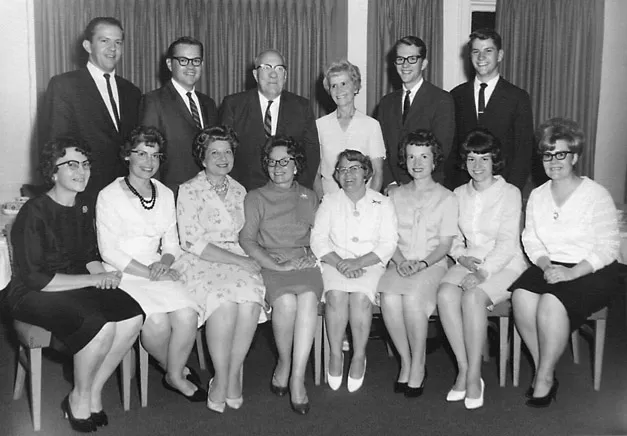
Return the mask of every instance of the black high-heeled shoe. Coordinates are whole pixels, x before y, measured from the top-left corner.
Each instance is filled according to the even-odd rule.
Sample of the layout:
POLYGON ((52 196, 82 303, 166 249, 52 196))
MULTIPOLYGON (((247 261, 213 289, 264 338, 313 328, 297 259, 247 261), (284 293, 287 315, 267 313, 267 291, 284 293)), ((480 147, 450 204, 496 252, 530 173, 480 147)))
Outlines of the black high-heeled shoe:
POLYGON ((193 368, 189 367, 187 367, 189 373, 185 376, 187 380, 197 386, 201 386, 202 382, 199 375, 198 374, 193 368))
POLYGON ((401 394, 406 392, 408 388, 408 383, 406 382, 398 382, 398 381, 394 383, 394 393, 401 393, 401 394))
POLYGON ((275 374, 273 374, 270 385, 270 389, 272 393, 280 397, 282 397, 286 395, 289 391, 289 387, 287 386, 282 386, 276 385, 274 384, 275 378, 275 374))
POLYGON ((559 385, 558 380, 554 377, 553 384, 546 396, 540 397, 533 397, 527 400, 525 404, 529 407, 538 408, 544 408, 549 406, 552 401, 556 401, 556 396, 559 385))
POLYGON ((301 403, 297 403, 293 402, 290 398, 290 402, 292 410, 296 413, 300 415, 307 415, 310 410, 310 404, 307 396, 305 396, 305 402, 301 403))
POLYGON ((182 396, 186 399, 191 402, 203 402, 207 400, 207 391, 200 387, 196 385, 197 389, 193 395, 189 396, 185 395, 180 391, 169 384, 164 376, 162 380, 162 384, 166 389, 176 393, 182 396))
POLYGON ((423 393, 426 379, 428 375, 426 368, 425 369, 423 379, 421 384, 420 387, 411 387, 408 385, 404 394, 406 398, 413 398, 420 397, 423 393))
POLYGON ((69 422, 72 429, 78 432, 85 433, 94 432, 98 429, 91 417, 84 419, 75 418, 72 412, 69 402, 69 395, 64 398, 61 404, 61 408, 64 414, 64 416, 69 422))
POLYGON ((92 413, 90 417, 94 423, 97 427, 107 426, 108 424, 108 417, 104 410, 94 413, 92 413))
POLYGON ((533 398, 534 387, 533 384, 529 386, 529 387, 525 392, 525 394, 524 394, 527 399, 533 398))

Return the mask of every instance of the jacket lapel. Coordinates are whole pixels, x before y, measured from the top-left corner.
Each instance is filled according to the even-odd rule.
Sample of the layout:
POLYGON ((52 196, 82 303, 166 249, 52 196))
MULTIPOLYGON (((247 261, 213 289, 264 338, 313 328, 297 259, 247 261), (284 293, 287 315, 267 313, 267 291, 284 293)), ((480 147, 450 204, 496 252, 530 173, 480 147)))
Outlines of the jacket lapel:
MULTIPOLYGON (((80 96, 93 102, 93 106, 100 114, 100 116, 112 131, 117 132, 117 130, 95 82, 88 70, 85 68, 81 70, 83 73, 83 77, 84 93, 80 96)), ((121 99, 123 94, 118 86, 118 93, 121 99)), ((117 75, 116 77, 116 84, 117 82, 117 75)))

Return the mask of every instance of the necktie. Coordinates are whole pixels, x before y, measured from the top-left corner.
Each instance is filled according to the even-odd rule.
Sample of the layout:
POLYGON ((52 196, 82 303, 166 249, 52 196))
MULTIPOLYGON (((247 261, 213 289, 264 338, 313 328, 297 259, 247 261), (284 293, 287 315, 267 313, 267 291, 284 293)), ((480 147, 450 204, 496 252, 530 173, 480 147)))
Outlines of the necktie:
POLYGON ((191 92, 187 92, 186 94, 189 100, 190 108, 192 116, 193 119, 198 128, 198 129, 202 129, 202 127, 201 123, 198 109, 193 99, 192 98, 192 94, 191 92))
POLYGON ((410 108, 411 103, 410 102, 410 95, 411 91, 410 90, 406 91, 406 92, 403 104, 403 115, 402 113, 403 124, 405 121, 410 108))
POLYGON ((272 136, 272 116, 270 110, 271 104, 272 106, 273 101, 268 101, 268 104, 265 112, 264 121, 264 129, 265 135, 267 138, 272 136))
POLYGON ((478 118, 481 118, 485 110, 485 89, 488 85, 485 83, 480 83, 480 88, 478 100, 478 118))
POLYGON ((117 105, 114 98, 112 89, 110 81, 110 74, 106 73, 104 75, 106 81, 108 94, 113 111, 115 120, 116 128, 119 132, 120 130, 120 120, 117 105))

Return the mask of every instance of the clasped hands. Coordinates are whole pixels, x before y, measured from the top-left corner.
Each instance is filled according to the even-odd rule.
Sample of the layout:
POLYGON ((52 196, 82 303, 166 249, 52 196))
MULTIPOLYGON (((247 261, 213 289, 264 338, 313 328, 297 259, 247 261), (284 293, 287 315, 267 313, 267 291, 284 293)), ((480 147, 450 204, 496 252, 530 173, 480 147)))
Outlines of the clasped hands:
POLYGON ((471 273, 467 274, 461 281, 458 286, 464 291, 467 291, 476 287, 485 281, 486 277, 484 272, 479 269, 479 265, 483 262, 481 260, 475 257, 471 256, 460 256, 457 260, 458 263, 463 266, 467 269, 471 271, 471 273))
POLYGON ((299 257, 290 259, 286 258, 286 256, 279 254, 271 254, 271 256, 274 260, 279 266, 282 271, 300 270, 303 269, 312 268, 316 266, 317 260, 313 254, 309 253, 299 257))
POLYGON ((362 276, 365 272, 360 259, 350 259, 343 259, 337 262, 335 266, 336 269, 347 278, 358 278, 362 276))
POLYGON ((574 273, 571 268, 566 267, 561 265, 555 265, 551 264, 544 269, 544 279, 550 284, 554 284, 566 281, 570 281, 576 278, 574 273))
POLYGON ((406 259, 396 264, 396 269, 398 273, 401 277, 408 277, 426 268, 424 261, 418 260, 408 260, 406 259))
POLYGON ((175 281, 179 280, 181 277, 180 273, 176 270, 173 269, 168 265, 160 261, 158 261, 153 263, 148 266, 149 272, 149 280, 154 281, 169 281, 167 280, 175 281))
POLYGON ((111 272, 104 272, 93 275, 96 280, 95 287, 99 289, 113 289, 117 288, 121 280, 122 276, 122 271, 113 271, 111 272))

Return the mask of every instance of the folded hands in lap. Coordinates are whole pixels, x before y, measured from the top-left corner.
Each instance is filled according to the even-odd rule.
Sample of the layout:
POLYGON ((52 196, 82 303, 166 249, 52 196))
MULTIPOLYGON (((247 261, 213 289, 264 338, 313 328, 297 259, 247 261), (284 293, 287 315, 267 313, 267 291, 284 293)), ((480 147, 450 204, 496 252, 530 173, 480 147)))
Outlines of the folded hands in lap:
POLYGON ((560 282, 569 281, 573 280, 575 278, 572 269, 564 266, 558 265, 551 265, 544 270, 544 277, 548 284, 555 284, 560 282))

